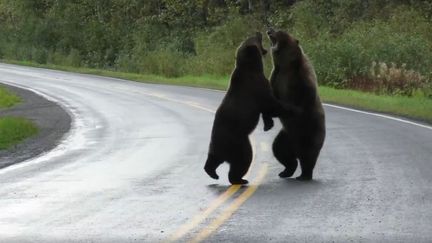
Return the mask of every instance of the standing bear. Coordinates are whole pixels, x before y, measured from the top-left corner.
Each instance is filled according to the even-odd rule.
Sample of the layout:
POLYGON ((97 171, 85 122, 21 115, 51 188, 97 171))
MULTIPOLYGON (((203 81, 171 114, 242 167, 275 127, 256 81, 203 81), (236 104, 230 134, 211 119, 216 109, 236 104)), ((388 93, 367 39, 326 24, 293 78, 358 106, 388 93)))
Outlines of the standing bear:
MULTIPOLYGON (((283 178, 292 176, 296 170, 299 161, 302 172, 297 180, 312 180, 314 168, 325 139, 325 117, 324 110, 317 89, 317 81, 314 69, 303 52, 298 41, 286 32, 270 29, 267 33, 271 43, 271 50, 274 67, 270 79, 272 89, 276 98, 285 103, 293 105, 300 108, 302 112, 295 116, 280 118, 283 127, 275 139, 272 147, 274 155, 285 168, 279 175, 283 178)), ((266 120, 271 120, 271 118, 263 118, 266 120)))
POLYGON ((246 184, 249 182, 243 179, 249 168, 252 161, 252 148, 249 139, 249 135, 256 128, 261 113, 265 114, 268 119, 263 130, 269 130, 273 125, 272 117, 281 115, 290 116, 296 112, 295 108, 291 109, 289 105, 283 105, 273 96, 269 82, 264 75, 262 58, 267 52, 262 45, 262 36, 260 32, 254 36, 249 38, 243 42, 237 50, 235 68, 231 76, 229 87, 223 100, 216 112, 212 130, 208 156, 204 169, 211 178, 218 179, 216 171, 219 165, 226 161, 230 164, 230 168, 228 176, 231 184, 246 184))

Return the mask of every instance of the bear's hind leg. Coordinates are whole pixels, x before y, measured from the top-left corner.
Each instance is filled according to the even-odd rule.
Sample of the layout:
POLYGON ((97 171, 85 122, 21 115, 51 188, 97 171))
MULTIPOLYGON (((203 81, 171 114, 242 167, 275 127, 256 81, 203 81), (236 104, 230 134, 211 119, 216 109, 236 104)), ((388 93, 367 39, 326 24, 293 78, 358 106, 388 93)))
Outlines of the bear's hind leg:
MULTIPOLYGON (((229 175, 228 175, 230 183, 234 185, 237 184, 243 185, 244 184, 248 184, 248 181, 244 179, 243 178, 243 177, 247 172, 250 166, 238 164, 232 164, 230 168, 229 175)), ((237 161, 233 163, 237 163, 239 161, 237 161)))
POLYGON ((284 171, 280 172, 279 175, 281 178, 285 178, 290 177, 293 175, 297 168, 298 164, 294 150, 292 147, 293 146, 289 140, 288 134, 282 130, 281 130, 275 139, 273 143, 272 149, 275 156, 278 161, 285 167, 284 171))
POLYGON ((314 179, 313 178, 313 170, 317 161, 319 153, 319 149, 318 151, 309 151, 309 153, 306 153, 304 154, 299 158, 302 171, 301 175, 295 179, 305 181, 314 179))
POLYGON ((216 157, 215 155, 209 154, 207 160, 205 164, 204 169, 209 176, 214 179, 219 179, 219 177, 216 172, 216 170, 219 166, 219 165, 223 163, 223 160, 216 157))
POLYGON ((252 160, 253 154, 251 145, 249 140, 248 138, 244 145, 243 144, 243 149, 240 150, 237 155, 233 156, 234 157, 233 159, 229 161, 230 165, 230 168, 228 176, 230 183, 234 185, 235 184, 247 184, 248 182, 247 180, 243 179, 243 176, 245 176, 252 162, 252 160))

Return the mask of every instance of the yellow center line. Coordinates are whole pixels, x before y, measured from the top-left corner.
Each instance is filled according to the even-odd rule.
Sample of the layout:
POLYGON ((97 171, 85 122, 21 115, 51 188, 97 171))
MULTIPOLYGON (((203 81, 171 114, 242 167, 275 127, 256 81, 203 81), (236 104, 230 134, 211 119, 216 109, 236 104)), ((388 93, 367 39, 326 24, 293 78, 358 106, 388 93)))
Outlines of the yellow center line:
MULTIPOLYGON (((223 204, 241 188, 241 185, 231 185, 226 191, 213 201, 210 205, 205 211, 201 212, 189 221, 180 227, 166 242, 173 242, 177 241, 184 236, 191 230, 197 226, 207 218, 217 209, 223 204)), ((255 140, 251 135, 251 140, 253 151, 253 158, 251 166, 254 164, 256 152, 255 149, 255 140)), ((250 169, 245 176, 248 177, 250 173, 250 169)))
POLYGON ((166 95, 157 93, 148 93, 144 92, 144 94, 150 96, 155 97, 166 100, 171 101, 177 103, 183 104, 197 108, 211 113, 215 113, 215 110, 202 106, 199 104, 195 102, 189 101, 185 101, 167 97, 166 95))
POLYGON ((189 102, 190 101, 186 102, 183 102, 183 103, 193 107, 207 111, 213 113, 215 113, 215 111, 200 105, 200 104, 193 102, 189 102))
POLYGON ((192 229, 203 221, 215 210, 234 194, 239 190, 241 186, 239 185, 231 185, 226 191, 213 201, 207 209, 199 214, 198 214, 191 220, 182 226, 169 238, 167 242, 173 242, 179 239, 185 235, 192 229))
POLYGON ((219 217, 214 220, 205 228, 199 232, 195 238, 190 241, 192 243, 197 243, 202 241, 212 234, 215 231, 227 220, 228 220, 241 205, 255 193, 267 173, 268 168, 268 164, 263 164, 257 177, 253 184, 255 184, 250 186, 238 197, 221 213, 219 217))
MULTIPOLYGON (((228 208, 223 211, 221 215, 214 220, 208 227, 204 229, 194 238, 192 242, 199 242, 206 238, 224 223, 228 219, 232 216, 232 215, 248 198, 252 196, 267 173, 267 164, 264 164, 261 169, 259 174, 254 182, 255 185, 249 186, 228 208)), ((212 202, 208 208, 199 214, 198 214, 185 224, 180 227, 166 242, 172 242, 177 241, 202 222, 231 197, 241 188, 241 185, 232 185, 222 194, 212 202)), ((196 102, 188 101, 184 101, 166 97, 165 95, 156 93, 144 93, 147 95, 174 102, 183 104, 203 110, 211 113, 215 113, 215 111, 209 108, 202 106, 196 102)), ((253 159, 251 164, 251 168, 255 160, 256 150, 255 139, 251 136, 250 138, 253 152, 253 159)), ((247 178, 252 170, 249 170, 246 175, 247 178)), ((262 142, 260 146, 263 146, 262 142)))

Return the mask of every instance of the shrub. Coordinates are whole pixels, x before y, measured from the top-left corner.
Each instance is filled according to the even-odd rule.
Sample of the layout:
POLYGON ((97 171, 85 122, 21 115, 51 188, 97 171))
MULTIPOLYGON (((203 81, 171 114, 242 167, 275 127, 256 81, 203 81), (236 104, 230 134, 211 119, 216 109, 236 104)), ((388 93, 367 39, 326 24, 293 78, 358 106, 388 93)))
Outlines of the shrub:
MULTIPOLYGON (((315 67, 319 83, 340 88, 350 87, 382 93, 413 95, 420 87, 425 95, 432 96, 432 33, 431 28, 432 4, 427 1, 401 1, 377 0, 371 1, 349 0, 291 0, 287 1, 161 1, 131 1, 123 3, 116 1, 48 1, 44 4, 28 4, 21 0, 19 5, 10 0, 0 4, 0 58, 73 66, 83 66, 176 77, 184 75, 201 75, 228 76, 234 67, 236 49, 242 41, 256 31, 265 32, 267 23, 290 32, 298 39, 315 67), (372 61, 386 64, 388 68, 386 78, 374 76, 370 73, 372 61)), ((265 58, 265 71, 268 76, 272 66, 270 56, 265 58)), ((265 46, 269 46, 267 38, 264 38, 265 46)))
MULTIPOLYGON (((382 92, 395 94, 412 95, 413 90, 426 87, 418 82, 425 83, 432 77, 430 70, 432 63, 432 44, 429 31, 426 31, 428 22, 419 14, 409 8, 406 12, 397 8, 388 20, 360 21, 352 24, 350 28, 340 35, 334 35, 328 32, 319 33, 318 37, 300 39, 306 52, 310 57, 315 66, 319 82, 328 85, 336 87, 342 87, 360 88, 364 90, 372 90, 377 92, 378 89, 383 88, 382 92), (370 76, 369 70, 373 61, 389 64, 389 72, 400 72, 405 76, 397 78, 393 76, 389 79, 379 79, 370 76), (413 23, 419 23, 414 28, 413 23), (406 18, 415 18, 410 21, 406 18)), ((301 32, 303 27, 297 30, 295 24, 293 32, 301 32)), ((308 36, 307 33, 300 36, 308 36)))
POLYGON ((187 71, 193 74, 201 74, 226 75, 230 74, 234 66, 236 49, 243 40, 256 32, 265 30, 264 26, 253 16, 245 16, 243 17, 234 17, 228 20, 222 25, 206 31, 199 33, 195 39, 195 45, 196 55, 191 58, 187 71))
POLYGON ((399 66, 397 66, 394 62, 389 65, 383 62, 372 62, 368 76, 359 76, 351 79, 347 86, 353 88, 365 91, 372 91, 377 93, 381 93, 393 95, 400 95, 411 96, 418 90, 425 87, 426 79, 423 75, 413 70, 408 70, 405 63, 399 66))
POLYGON ((79 51, 76 49, 71 49, 65 60, 64 65, 75 67, 77 67, 81 66, 81 57, 79 51))
POLYGON ((178 77, 184 74, 185 58, 184 54, 173 50, 161 49, 149 52, 142 56, 137 58, 137 63, 139 72, 141 73, 162 75, 168 77, 178 77))
POLYGON ((124 72, 128 72, 137 73, 139 72, 139 64, 138 66, 136 60, 134 60, 134 56, 133 55, 126 52, 127 51, 122 51, 118 56, 117 60, 115 62, 115 68, 120 71, 124 72))
POLYGON ((39 47, 33 47, 31 53, 31 55, 30 60, 36 62, 36 63, 45 64, 47 63, 48 54, 47 50, 44 49, 39 47))

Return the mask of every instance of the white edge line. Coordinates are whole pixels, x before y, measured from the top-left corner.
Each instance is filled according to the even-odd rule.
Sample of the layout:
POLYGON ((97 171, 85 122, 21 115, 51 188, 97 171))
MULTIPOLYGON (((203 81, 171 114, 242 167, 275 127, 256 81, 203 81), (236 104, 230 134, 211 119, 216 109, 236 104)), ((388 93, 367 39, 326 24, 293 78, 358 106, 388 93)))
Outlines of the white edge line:
POLYGON ((432 127, 422 124, 399 118, 394 117, 377 113, 363 111, 355 109, 345 107, 336 105, 328 104, 324 103, 325 106, 335 108, 349 111, 378 117, 392 120, 420 127, 427 129, 432 130, 432 127))
MULTIPOLYGON (((432 130, 432 126, 430 126, 422 124, 407 120, 395 117, 389 115, 379 114, 381 113, 368 112, 342 106, 325 103, 322 104, 325 106, 340 109, 349 111, 368 115, 382 118, 400 122, 424 128, 431 130, 432 130)), ((178 86, 180 87, 184 87, 193 89, 197 89, 210 91, 222 93, 227 93, 225 92, 227 91, 214 89, 201 87, 181 86, 178 86)), ((174 86, 176 85, 165 84, 161 84, 159 85, 165 85, 174 86)))

